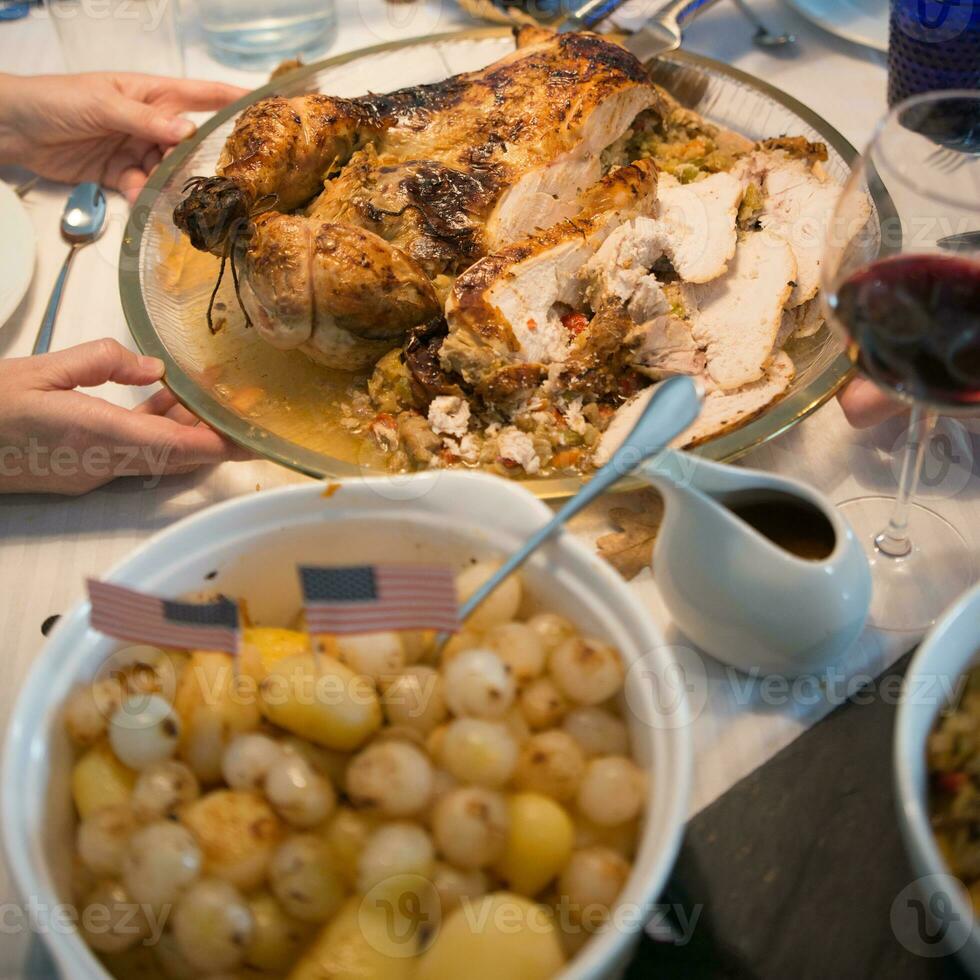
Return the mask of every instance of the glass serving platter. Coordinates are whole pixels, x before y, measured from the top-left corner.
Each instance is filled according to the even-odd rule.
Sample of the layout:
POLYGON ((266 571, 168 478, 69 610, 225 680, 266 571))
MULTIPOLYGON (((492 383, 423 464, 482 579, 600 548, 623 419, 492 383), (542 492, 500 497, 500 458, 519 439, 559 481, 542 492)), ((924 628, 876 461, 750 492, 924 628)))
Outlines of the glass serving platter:
MULTIPOLYGON (((139 349, 166 361, 166 382, 179 400, 216 429, 261 456, 315 477, 338 479, 385 472, 383 455, 342 428, 339 404, 352 376, 318 367, 297 351, 277 351, 244 325, 231 291, 230 274, 218 296, 218 311, 227 322, 217 335, 210 335, 204 314, 218 273, 218 258, 194 251, 173 225, 171 216, 189 176, 211 174, 235 117, 250 103, 273 94, 292 96, 313 90, 347 97, 437 81, 448 75, 485 66, 513 49, 512 33, 507 28, 488 28, 385 44, 305 66, 252 93, 215 116, 164 161, 148 183, 133 210, 124 237, 120 262, 120 290, 125 315, 139 349)), ((716 61, 677 51, 652 63, 651 76, 684 103, 713 121, 755 139, 789 134, 827 143, 831 179, 843 183, 857 152, 837 131, 803 105, 765 83, 716 61)), ((786 396, 747 423, 698 447, 694 452, 716 460, 732 460, 797 423, 834 394, 852 370, 839 341, 824 327, 814 336, 787 347, 798 371, 786 396)), ((523 485, 544 498, 574 494, 581 478, 526 478, 523 485)))

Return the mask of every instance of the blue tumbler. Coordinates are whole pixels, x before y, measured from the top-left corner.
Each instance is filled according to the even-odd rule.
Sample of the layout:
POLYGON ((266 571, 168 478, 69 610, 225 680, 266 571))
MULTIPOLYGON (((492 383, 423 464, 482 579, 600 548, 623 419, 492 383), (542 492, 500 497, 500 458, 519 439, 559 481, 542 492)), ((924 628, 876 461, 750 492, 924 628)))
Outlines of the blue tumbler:
POLYGON ((932 91, 954 89, 980 89, 980 0, 891 0, 889 51, 888 99, 890 107, 911 95, 932 91))

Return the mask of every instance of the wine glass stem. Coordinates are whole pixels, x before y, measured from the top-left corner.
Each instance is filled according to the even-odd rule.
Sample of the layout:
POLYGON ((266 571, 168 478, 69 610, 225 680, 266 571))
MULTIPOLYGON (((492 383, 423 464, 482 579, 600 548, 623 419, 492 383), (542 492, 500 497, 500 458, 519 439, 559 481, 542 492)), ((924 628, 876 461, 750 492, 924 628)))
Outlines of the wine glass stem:
POLYGON ((923 464, 925 450, 928 445, 937 420, 937 413, 916 403, 912 409, 909 421, 908 438, 905 449, 897 497, 887 527, 875 537, 875 545, 877 550, 887 556, 897 558, 906 556, 912 551, 912 545, 908 532, 909 512, 918 486, 923 464))

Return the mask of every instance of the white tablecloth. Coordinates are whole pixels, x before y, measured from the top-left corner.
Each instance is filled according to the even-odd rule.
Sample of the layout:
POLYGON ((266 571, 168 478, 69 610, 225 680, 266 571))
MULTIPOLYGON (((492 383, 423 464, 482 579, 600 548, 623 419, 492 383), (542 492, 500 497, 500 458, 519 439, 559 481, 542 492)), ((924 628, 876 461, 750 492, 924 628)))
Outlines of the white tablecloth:
MULTIPOLYGON (((299 476, 268 463, 229 464, 166 481, 150 491, 124 480, 79 500, 0 497, 0 635, 3 639, 4 684, 0 693, 0 722, 4 727, 19 685, 41 644, 40 624, 48 615, 63 611, 81 596, 86 575, 100 575, 148 535, 213 502, 300 480, 299 476)), ((694 813, 795 738, 853 690, 855 679, 873 677, 916 640, 867 632, 848 659, 845 672, 816 697, 812 686, 788 692, 751 683, 704 657, 704 683, 696 686, 694 813)), ((885 108, 885 73, 881 57, 825 35, 774 0, 752 0, 760 13, 777 28, 793 30, 800 39, 795 55, 778 58, 752 47, 750 27, 730 5, 720 4, 691 26, 685 46, 751 72, 802 100, 860 146, 885 108)), ((860 436, 848 429, 836 403, 830 403, 795 429, 750 455, 745 463, 807 479, 838 501, 869 492, 892 494, 896 486, 895 448, 903 429, 896 421, 860 436)), ((131 344, 117 295, 116 264, 126 204, 113 194, 109 229, 98 243, 78 254, 57 326, 56 348, 107 335, 131 344)), ((388 5, 382 0, 339 0, 339 33, 329 55, 399 37, 421 35, 472 23, 448 0, 418 0, 414 5, 388 5)), ((0 357, 27 355, 64 251, 57 230, 66 188, 42 184, 25 199, 37 231, 39 254, 33 285, 18 311, 0 331, 0 357)), ((980 545, 980 503, 972 470, 978 436, 957 422, 951 430, 954 462, 934 487, 924 489, 930 504, 980 545)), ((0 69, 20 73, 60 70, 60 58, 49 22, 37 14, 26 20, 0 24, 0 69)), ((259 75, 229 70, 210 60, 192 27, 186 34, 187 74, 256 85, 263 80, 259 75)), ((0 977, 24 975, 25 936, 0 935, 0 977)), ((632 585, 666 631, 668 642, 684 647, 686 642, 672 630, 648 571, 632 585)), ((574 531, 590 540, 608 529, 606 502, 578 519, 574 531)), ((100 393, 131 405, 145 396, 144 392, 112 388, 100 393)), ((0 865, 0 903, 18 901, 0 865)), ((615 498, 615 505, 630 505, 629 495, 615 498)))

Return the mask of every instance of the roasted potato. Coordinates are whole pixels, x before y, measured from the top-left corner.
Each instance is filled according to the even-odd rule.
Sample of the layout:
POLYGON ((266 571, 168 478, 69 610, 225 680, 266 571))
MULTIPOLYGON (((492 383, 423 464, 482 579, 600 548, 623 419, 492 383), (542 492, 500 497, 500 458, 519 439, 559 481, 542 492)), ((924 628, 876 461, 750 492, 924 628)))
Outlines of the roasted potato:
POLYGON ((549 909, 521 896, 506 892, 496 892, 474 901, 469 908, 457 908, 447 917, 431 947, 421 956, 415 980, 498 980, 502 978, 519 978, 523 980, 548 980, 560 971, 564 958, 557 931, 549 909))
POLYGON ((310 648, 310 639, 309 634, 290 629, 266 627, 250 627, 243 630, 240 654, 241 671, 260 683, 272 668, 282 660, 289 656, 308 652, 310 648))
POLYGON ((216 790, 185 807, 179 819, 195 835, 203 851, 205 873, 222 879, 244 891, 258 887, 264 880, 272 854, 283 835, 283 825, 266 801, 256 793, 231 790, 216 790))
POLYGON ((510 820, 505 850, 494 869, 512 890, 527 896, 535 896, 562 870, 571 855, 575 836, 574 825, 568 812, 556 801, 542 794, 526 792, 511 795, 508 800, 510 820))
POLYGON ((174 707, 181 721, 180 743, 177 752, 203 784, 215 783, 221 779, 221 760, 225 748, 235 735, 256 729, 261 721, 255 681, 238 670, 232 657, 220 652, 194 652, 181 676, 174 701, 174 707))
POLYGON ((300 653, 284 658, 273 666, 258 688, 262 712, 269 721, 301 737, 332 749, 350 751, 364 743, 382 724, 382 712, 374 686, 367 678, 358 675, 334 658, 310 653, 300 653))
POLYGON ((122 764, 113 753, 107 741, 101 741, 85 752, 74 765, 71 777, 72 796, 80 818, 84 819, 100 809, 128 802, 138 774, 122 764))
POLYGON ((403 932, 393 929, 384 912, 358 897, 350 898, 337 914, 323 929, 315 941, 289 975, 289 980, 409 980, 414 974, 414 935, 412 931, 403 932), (405 936, 405 942, 399 941, 398 936, 405 936))

